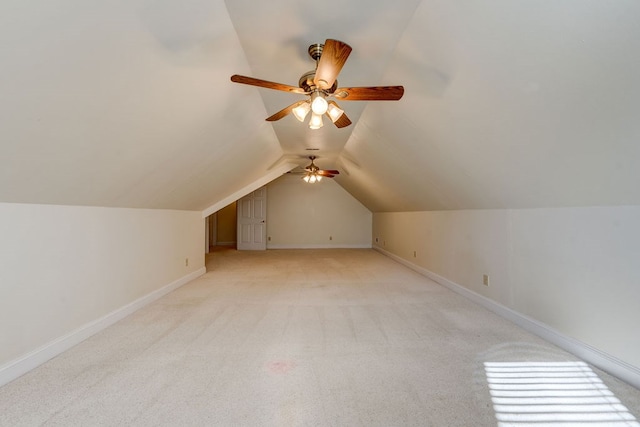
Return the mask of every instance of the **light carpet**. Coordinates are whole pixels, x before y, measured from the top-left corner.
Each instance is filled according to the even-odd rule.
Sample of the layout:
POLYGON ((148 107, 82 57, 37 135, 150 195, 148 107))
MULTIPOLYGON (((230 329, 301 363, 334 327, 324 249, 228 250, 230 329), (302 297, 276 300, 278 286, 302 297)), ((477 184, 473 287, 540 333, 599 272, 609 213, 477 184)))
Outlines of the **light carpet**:
MULTIPOLYGON (((217 251, 207 257, 207 273, 0 389, 0 426, 86 426, 103 425, 168 426, 197 425, 228 426, 496 426, 497 422, 484 364, 523 362, 568 362, 577 358, 373 250, 273 250, 262 252, 217 251)), ((640 391, 594 368, 596 374, 634 418, 640 413, 640 391)))

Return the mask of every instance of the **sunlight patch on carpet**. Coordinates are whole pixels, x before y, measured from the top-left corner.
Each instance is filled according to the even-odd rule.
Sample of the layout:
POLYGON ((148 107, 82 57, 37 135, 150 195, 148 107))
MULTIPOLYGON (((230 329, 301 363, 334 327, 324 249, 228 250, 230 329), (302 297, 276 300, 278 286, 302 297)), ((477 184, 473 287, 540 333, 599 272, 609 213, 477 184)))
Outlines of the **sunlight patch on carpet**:
POLYGON ((484 362, 490 393, 499 427, 567 427, 572 426, 609 427, 640 427, 636 419, 590 368, 586 363, 578 361, 568 362, 484 362))

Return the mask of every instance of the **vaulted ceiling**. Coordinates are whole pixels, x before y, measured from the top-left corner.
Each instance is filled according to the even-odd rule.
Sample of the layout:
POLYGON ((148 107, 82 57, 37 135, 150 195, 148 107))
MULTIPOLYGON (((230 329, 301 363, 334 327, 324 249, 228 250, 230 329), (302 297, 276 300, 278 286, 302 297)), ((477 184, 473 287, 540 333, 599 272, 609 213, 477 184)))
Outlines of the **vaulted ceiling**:
POLYGON ((69 0, 7 0, 0 2, 0 201, 7 202, 203 210, 291 163, 306 166, 308 154, 318 155, 317 165, 342 171, 335 180, 372 211, 395 211, 640 204, 640 174, 636 164, 640 156, 640 25, 640 3, 634 0, 482 1, 443 0, 371 1, 228 0, 120 0, 89 2, 69 0), (315 131, 289 116, 271 124, 263 119, 304 96, 232 83, 229 76, 240 74, 296 86, 301 75, 314 67, 306 47, 331 37, 346 42, 354 49, 338 78, 341 86, 404 85, 406 95, 399 101, 339 102, 354 124, 340 130, 329 123, 315 131))

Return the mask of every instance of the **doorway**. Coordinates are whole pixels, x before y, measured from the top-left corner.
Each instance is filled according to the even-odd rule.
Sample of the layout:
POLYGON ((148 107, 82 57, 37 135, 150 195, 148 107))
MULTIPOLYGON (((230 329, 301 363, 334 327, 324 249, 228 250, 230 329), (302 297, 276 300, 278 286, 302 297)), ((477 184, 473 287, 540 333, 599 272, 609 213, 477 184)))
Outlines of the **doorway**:
POLYGON ((211 251, 215 247, 219 246, 236 249, 237 241, 236 217, 237 215, 237 202, 234 202, 214 213, 208 217, 208 232, 209 250, 211 251))

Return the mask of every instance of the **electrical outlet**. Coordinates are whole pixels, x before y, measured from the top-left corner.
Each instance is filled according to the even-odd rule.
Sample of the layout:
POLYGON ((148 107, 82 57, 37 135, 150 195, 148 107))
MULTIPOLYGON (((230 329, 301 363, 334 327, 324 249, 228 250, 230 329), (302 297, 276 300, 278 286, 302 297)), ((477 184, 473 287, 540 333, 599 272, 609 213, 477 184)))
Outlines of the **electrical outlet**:
POLYGON ((489 276, 486 274, 484 274, 483 277, 483 283, 485 286, 489 286, 489 276))
POLYGON ((185 258, 185 266, 189 266, 189 258, 185 258))

